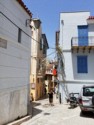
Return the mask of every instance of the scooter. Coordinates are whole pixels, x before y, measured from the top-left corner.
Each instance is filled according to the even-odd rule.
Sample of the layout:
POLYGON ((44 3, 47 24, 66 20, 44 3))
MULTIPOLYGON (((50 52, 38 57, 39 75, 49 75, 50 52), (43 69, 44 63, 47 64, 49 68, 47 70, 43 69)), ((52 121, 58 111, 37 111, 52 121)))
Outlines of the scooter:
POLYGON ((69 98, 70 105, 72 108, 77 107, 78 103, 78 101, 77 97, 73 96, 76 94, 77 95, 80 93, 70 93, 70 100, 69 98))
POLYGON ((76 97, 70 97, 70 105, 72 108, 77 107, 78 102, 76 97))

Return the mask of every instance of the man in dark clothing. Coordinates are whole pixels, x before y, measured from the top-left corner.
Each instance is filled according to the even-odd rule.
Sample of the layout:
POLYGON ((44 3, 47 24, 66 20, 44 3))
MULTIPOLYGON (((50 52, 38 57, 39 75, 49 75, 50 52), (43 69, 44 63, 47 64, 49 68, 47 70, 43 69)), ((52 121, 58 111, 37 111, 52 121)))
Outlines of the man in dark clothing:
POLYGON ((47 92, 46 87, 45 86, 45 96, 47 92))
POLYGON ((48 93, 49 97, 49 101, 50 105, 54 105, 52 104, 53 102, 53 91, 52 90, 48 93))

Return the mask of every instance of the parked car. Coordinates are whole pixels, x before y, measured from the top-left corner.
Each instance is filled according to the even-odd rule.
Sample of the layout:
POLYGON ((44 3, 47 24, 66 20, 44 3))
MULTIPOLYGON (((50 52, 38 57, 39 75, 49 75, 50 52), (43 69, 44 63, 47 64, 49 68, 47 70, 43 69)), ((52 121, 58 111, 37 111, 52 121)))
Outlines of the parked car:
POLYGON ((87 111, 94 112, 94 85, 90 86, 83 86, 79 95, 79 105, 82 113, 89 112, 87 111))

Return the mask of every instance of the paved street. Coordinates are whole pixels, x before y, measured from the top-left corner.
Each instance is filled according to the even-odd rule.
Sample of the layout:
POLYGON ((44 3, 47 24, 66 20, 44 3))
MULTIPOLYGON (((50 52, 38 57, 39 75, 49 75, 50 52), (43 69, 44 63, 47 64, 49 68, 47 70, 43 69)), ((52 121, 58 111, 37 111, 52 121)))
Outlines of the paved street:
POLYGON ((55 96, 54 98, 54 106, 50 106, 48 103, 48 99, 41 100, 36 102, 35 102, 34 106, 35 104, 33 111, 34 112, 33 116, 34 114, 33 118, 22 124, 20 125, 94 125, 94 114, 90 113, 83 116, 82 116, 80 112, 80 108, 78 107, 74 109, 71 109, 69 105, 67 104, 60 104, 59 105, 58 100, 55 99, 55 96))

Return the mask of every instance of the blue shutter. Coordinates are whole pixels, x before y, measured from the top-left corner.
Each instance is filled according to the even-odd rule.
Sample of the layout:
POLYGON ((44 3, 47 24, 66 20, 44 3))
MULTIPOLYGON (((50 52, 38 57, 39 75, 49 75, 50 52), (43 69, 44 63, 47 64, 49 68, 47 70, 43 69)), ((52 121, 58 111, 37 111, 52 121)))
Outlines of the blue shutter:
POLYGON ((82 72, 80 71, 81 65, 80 66, 81 62, 80 63, 81 60, 79 56, 77 58, 77 65, 78 73, 82 72))
POLYGON ((77 56, 77 69, 78 73, 87 73, 88 72, 87 67, 88 69, 87 62, 87 56, 77 56))
POLYGON ((86 25, 87 26, 84 25, 82 26, 78 26, 78 45, 81 46, 88 46, 88 26, 86 25))
POLYGON ((87 56, 84 56, 83 59, 83 72, 86 73, 87 73, 87 56))

